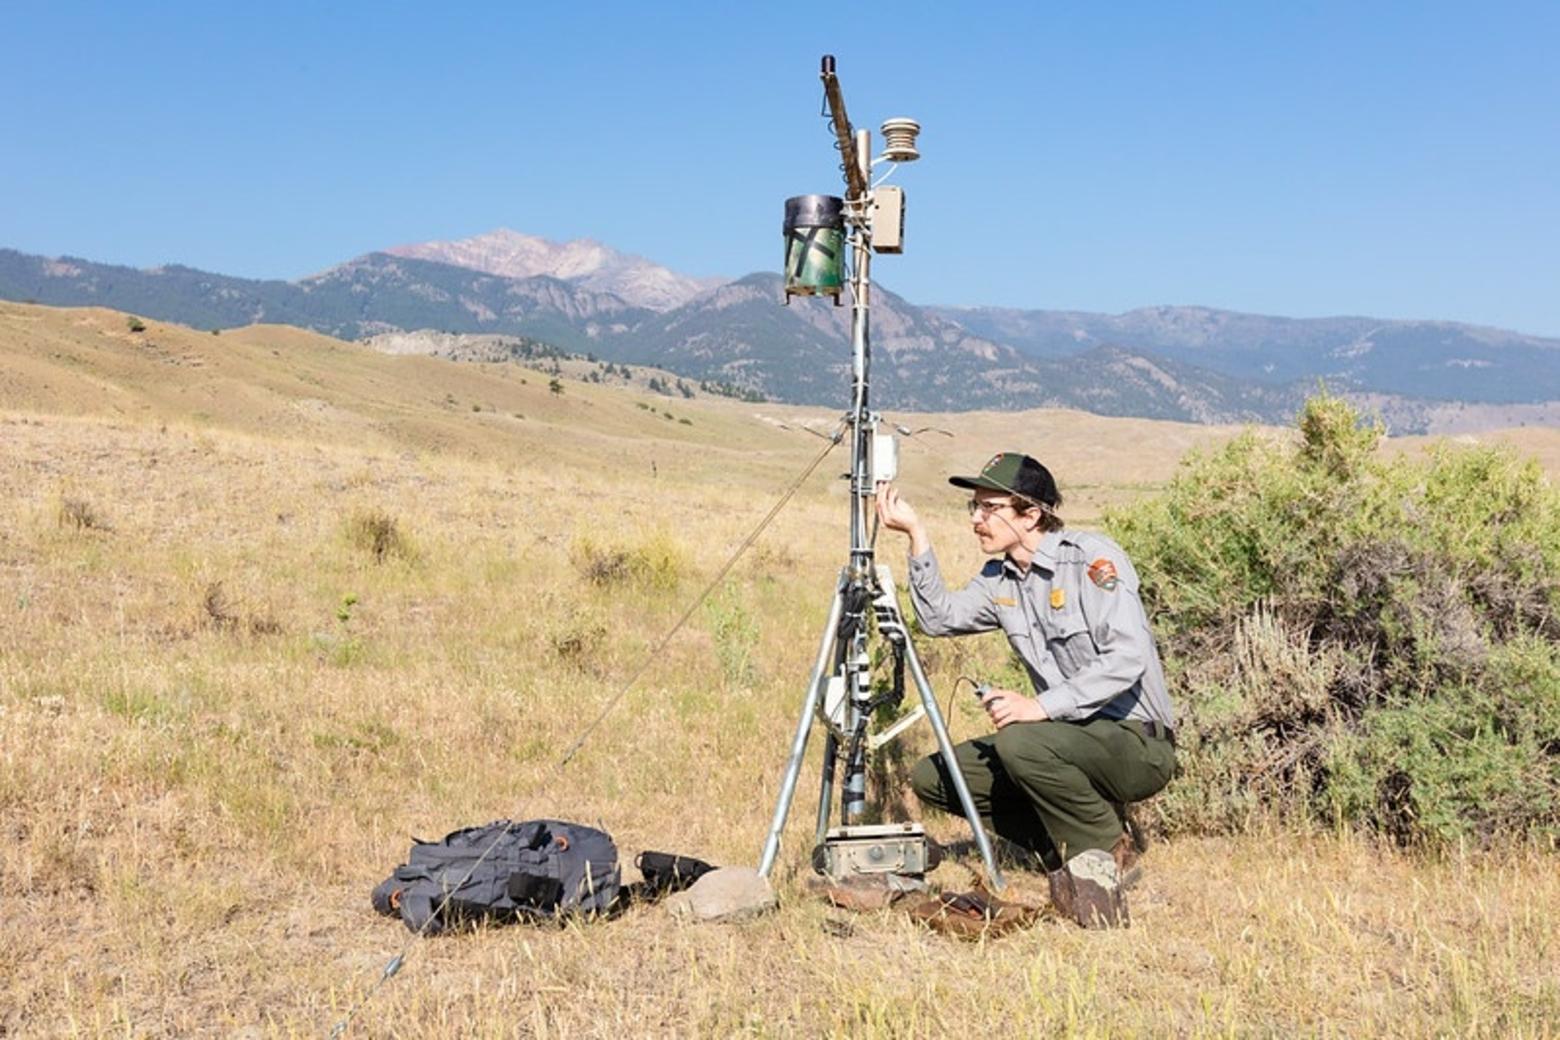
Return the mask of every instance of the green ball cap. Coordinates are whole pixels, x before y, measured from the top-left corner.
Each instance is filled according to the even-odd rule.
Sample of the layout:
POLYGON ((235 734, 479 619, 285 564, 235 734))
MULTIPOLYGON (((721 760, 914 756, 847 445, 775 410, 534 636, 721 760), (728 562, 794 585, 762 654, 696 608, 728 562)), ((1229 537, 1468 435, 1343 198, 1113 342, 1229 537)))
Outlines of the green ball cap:
POLYGON ((1007 492, 1052 508, 1059 506, 1061 499, 1055 480, 1047 468, 1030 456, 1015 452, 1004 452, 996 455, 985 465, 977 477, 952 476, 949 481, 953 486, 968 489, 982 489, 1007 492))

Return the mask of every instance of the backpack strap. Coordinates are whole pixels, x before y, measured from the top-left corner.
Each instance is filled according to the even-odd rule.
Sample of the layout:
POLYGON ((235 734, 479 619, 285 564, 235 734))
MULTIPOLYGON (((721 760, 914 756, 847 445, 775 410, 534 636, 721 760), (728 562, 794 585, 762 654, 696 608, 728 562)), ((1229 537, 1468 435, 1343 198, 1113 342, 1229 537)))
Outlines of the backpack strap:
POLYGON ((393 875, 380 883, 373 891, 371 895, 371 902, 375 910, 379 913, 386 916, 399 916, 399 909, 401 893, 406 883, 393 875))
POLYGON ((505 885, 505 892, 518 908, 550 914, 558 914, 565 897, 565 866, 561 857, 570 849, 570 840, 563 828, 555 826, 552 821, 537 821, 533 832, 523 846, 513 851, 508 864, 511 871, 505 885))
POLYGON ((420 931, 428 935, 438 934, 444 930, 444 922, 435 918, 435 911, 443 897, 423 886, 418 886, 403 890, 399 900, 399 908, 402 921, 409 930, 415 933, 420 931))

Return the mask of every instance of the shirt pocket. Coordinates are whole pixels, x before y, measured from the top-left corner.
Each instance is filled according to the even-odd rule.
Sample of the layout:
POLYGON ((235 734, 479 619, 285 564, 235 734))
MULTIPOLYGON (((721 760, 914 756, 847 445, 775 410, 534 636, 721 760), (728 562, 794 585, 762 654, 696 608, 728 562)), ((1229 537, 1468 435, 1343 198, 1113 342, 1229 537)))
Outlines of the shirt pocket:
POLYGON ((1004 633, 1015 646, 1028 646, 1032 644, 1036 634, 1028 616, 1022 606, 1005 607, 998 607, 997 616, 999 625, 1004 633))
POLYGON ((1050 612, 1045 616, 1043 626, 1048 648, 1069 676, 1082 668, 1097 655, 1092 637, 1088 630, 1087 620, 1080 610, 1050 612))

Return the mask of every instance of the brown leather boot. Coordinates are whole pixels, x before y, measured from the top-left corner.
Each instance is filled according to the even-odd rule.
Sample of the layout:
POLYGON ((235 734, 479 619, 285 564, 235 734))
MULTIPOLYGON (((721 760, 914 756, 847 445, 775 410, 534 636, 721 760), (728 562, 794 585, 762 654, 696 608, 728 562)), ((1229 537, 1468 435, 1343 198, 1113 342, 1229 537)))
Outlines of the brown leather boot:
POLYGON ((1048 878, 1053 906, 1061 915, 1074 921, 1082 927, 1092 929, 1130 926, 1130 920, 1117 873, 1115 860, 1109 852, 1095 849, 1083 852, 1072 858, 1062 870, 1050 872, 1048 878))

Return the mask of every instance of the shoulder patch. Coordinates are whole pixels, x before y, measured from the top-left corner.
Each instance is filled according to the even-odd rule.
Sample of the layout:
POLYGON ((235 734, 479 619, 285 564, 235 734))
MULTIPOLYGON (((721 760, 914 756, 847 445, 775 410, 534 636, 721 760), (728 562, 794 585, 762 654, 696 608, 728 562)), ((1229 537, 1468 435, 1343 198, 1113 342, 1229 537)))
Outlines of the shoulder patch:
POLYGON ((1099 557, 1090 564, 1088 570, 1088 576, 1097 586, 1108 591, 1114 591, 1120 581, 1115 563, 1106 557, 1099 557))

